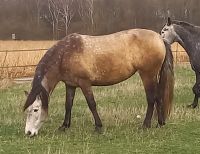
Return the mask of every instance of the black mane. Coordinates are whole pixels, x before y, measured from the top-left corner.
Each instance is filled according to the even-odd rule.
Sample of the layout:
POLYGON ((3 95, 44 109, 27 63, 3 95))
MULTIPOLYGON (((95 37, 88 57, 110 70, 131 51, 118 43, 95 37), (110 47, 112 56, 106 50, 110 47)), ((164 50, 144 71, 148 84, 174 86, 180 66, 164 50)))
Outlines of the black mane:
POLYGON ((42 105, 44 109, 48 108, 48 101, 49 95, 48 93, 42 85, 42 81, 45 75, 48 71, 52 69, 52 66, 58 65, 58 68, 59 70, 62 62, 62 59, 64 52, 71 52, 74 50, 81 50, 79 49, 81 42, 82 44, 81 39, 78 34, 71 34, 65 37, 48 50, 37 65, 34 77, 32 84, 32 88, 29 94, 24 106, 24 110, 26 110, 35 100, 38 94, 39 95, 40 95, 42 101, 42 105))
POLYGON ((196 27, 196 26, 190 23, 182 21, 174 20, 173 19, 172 24, 177 24, 178 25, 192 27, 196 27))
POLYGON ((193 32, 197 31, 200 32, 200 27, 198 26, 196 26, 190 23, 182 21, 174 20, 173 19, 172 24, 180 25, 179 26, 183 27, 189 31, 193 32))
POLYGON ((42 85, 42 81, 44 77, 47 72, 56 61, 57 59, 55 58, 58 53, 60 48, 63 47, 64 43, 63 44, 61 40, 61 42, 55 45, 47 51, 38 64, 36 68, 35 74, 34 77, 32 84, 32 88, 28 96, 24 106, 24 110, 26 110, 36 99, 37 95, 40 95, 42 103, 42 107, 45 109, 49 108, 48 107, 48 99, 49 95, 45 88, 42 85))

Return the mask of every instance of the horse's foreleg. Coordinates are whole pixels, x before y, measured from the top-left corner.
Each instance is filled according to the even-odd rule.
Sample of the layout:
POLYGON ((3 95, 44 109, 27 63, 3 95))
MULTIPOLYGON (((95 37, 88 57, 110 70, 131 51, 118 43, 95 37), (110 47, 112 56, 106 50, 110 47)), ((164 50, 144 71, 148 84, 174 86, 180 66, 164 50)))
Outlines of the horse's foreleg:
POLYGON ((65 130, 65 128, 69 128, 71 123, 71 111, 73 104, 73 102, 75 94, 76 87, 68 86, 70 85, 65 84, 66 86, 66 96, 65 111, 65 117, 64 121, 62 125, 59 129, 60 130, 65 130))
POLYGON ((95 121, 95 128, 98 132, 101 129, 102 125, 102 123, 99 116, 97 112, 96 106, 96 102, 95 102, 91 86, 88 82, 87 84, 87 81, 84 81, 80 83, 80 87, 85 97, 90 110, 91 110, 92 113, 95 121))

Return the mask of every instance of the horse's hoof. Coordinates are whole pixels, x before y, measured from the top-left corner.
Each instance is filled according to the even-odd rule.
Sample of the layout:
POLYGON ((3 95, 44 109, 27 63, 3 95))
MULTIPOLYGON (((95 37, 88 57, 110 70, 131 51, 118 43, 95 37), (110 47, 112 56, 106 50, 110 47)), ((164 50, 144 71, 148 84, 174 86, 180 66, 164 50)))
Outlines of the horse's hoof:
POLYGON ((162 128, 165 124, 166 123, 160 124, 158 123, 156 126, 156 128, 162 128))
POLYGON ((60 131, 63 131, 64 132, 66 128, 65 126, 61 126, 57 129, 60 131))
POLYGON ((144 121, 143 125, 142 126, 143 129, 146 129, 151 128, 151 122, 147 121, 144 121))
POLYGON ((102 132, 102 127, 95 127, 95 132, 99 133, 100 135, 102 132))
POLYGON ((163 121, 159 121, 156 126, 156 128, 160 128, 164 126, 166 123, 163 121))
POLYGON ((142 127, 143 130, 151 128, 151 125, 147 124, 149 125, 145 124, 143 124, 142 127))
POLYGON ((191 105, 187 105, 187 108, 190 108, 194 109, 198 106, 194 104, 189 104, 191 105))

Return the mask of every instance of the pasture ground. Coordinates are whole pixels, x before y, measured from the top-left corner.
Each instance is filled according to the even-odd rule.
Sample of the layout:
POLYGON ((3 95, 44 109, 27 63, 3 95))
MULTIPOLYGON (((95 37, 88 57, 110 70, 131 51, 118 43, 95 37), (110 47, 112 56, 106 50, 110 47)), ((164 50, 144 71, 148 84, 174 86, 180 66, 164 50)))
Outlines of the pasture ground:
POLYGON ((0 90, 0 154, 25 154, 29 153, 34 154, 76 154, 78 153, 83 154, 100 153, 107 154, 148 153, 159 153, 172 154, 170 153, 191 154, 200 153, 200 112, 198 107, 196 110, 186 108, 186 105, 192 102, 193 96, 191 89, 195 80, 194 74, 189 66, 176 66, 175 71, 175 90, 174 105, 172 113, 166 125, 162 128, 155 128, 156 122, 154 117, 152 128, 147 130, 140 129, 146 112, 146 101, 143 87, 138 75, 134 76, 128 80, 117 85, 106 87, 94 87, 94 93, 97 103, 99 113, 103 123, 103 131, 101 135, 94 132, 94 122, 85 100, 80 90, 78 89, 75 99, 72 114, 72 123, 71 128, 63 132, 56 131, 63 121, 64 113, 65 89, 63 84, 59 84, 52 95, 49 107, 49 118, 40 131, 39 136, 32 138, 24 136, 25 116, 22 109, 25 99, 23 90, 30 90, 30 84, 13 85, 11 87, 0 90), (141 119, 137 119, 137 115, 141 115, 141 119))

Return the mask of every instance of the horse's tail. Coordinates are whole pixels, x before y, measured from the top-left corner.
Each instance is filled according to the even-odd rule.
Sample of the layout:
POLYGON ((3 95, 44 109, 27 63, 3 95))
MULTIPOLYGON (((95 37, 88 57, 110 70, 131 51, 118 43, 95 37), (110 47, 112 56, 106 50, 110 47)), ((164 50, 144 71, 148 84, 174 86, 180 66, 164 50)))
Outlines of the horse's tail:
POLYGON ((174 87, 174 72, 173 57, 170 44, 164 41, 164 42, 166 49, 166 53, 164 61, 160 72, 159 87, 159 96, 160 102, 162 102, 163 109, 162 110, 164 117, 163 117, 165 121, 168 116, 169 116, 172 106, 173 95, 174 87))

